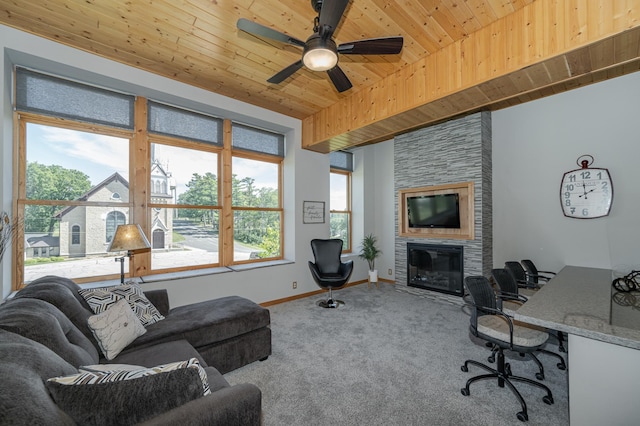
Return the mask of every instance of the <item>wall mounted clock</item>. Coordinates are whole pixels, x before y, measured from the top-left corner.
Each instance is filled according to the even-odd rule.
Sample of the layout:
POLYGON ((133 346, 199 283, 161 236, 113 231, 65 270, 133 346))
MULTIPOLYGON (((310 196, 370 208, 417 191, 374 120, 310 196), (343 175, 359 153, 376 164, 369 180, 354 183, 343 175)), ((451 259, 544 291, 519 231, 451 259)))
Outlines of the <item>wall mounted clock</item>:
POLYGON ((563 212, 566 217, 582 219, 589 219, 607 216, 611 209, 613 198, 613 185, 608 169, 604 168, 590 168, 589 166, 594 163, 594 158, 590 155, 583 155, 577 159, 577 163, 581 168, 565 172, 561 181, 560 196, 560 200, 563 212))

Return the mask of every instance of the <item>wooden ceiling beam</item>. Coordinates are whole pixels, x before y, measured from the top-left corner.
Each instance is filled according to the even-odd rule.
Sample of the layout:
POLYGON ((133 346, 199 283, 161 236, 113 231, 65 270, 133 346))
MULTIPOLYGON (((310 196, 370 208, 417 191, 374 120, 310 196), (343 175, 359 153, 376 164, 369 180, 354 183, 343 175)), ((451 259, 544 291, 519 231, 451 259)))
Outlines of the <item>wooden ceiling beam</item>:
POLYGON ((559 3, 554 0, 538 0, 448 46, 345 98, 303 120, 302 147, 324 153, 391 139, 396 135, 481 109, 496 109, 568 90, 580 86, 638 70, 640 59, 640 8, 632 8, 629 2, 597 2, 598 7, 588 0, 568 0, 559 3))

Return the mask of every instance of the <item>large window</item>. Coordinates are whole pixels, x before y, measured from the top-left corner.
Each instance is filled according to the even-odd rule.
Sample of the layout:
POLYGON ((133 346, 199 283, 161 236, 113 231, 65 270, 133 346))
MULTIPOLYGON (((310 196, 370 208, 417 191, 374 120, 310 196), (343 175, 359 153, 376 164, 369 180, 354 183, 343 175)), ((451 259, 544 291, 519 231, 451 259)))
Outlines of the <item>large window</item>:
POLYGON ((330 162, 331 166, 330 179, 330 234, 331 238, 339 238, 343 240, 343 252, 352 252, 351 229, 352 220, 351 207, 351 173, 353 166, 351 153, 339 151, 330 154, 330 162))
POLYGON ((112 259, 122 253, 108 253, 107 249, 118 225, 129 223, 139 223, 152 244, 152 252, 137 254, 124 267, 147 274, 259 261, 282 258, 283 218, 281 187, 284 139, 282 135, 200 113, 77 83, 19 68, 16 72, 16 117, 19 131, 16 158, 19 176, 15 204, 19 226, 14 258, 16 288, 46 274, 65 276, 83 282, 117 277, 119 270, 112 259), (134 117, 147 117, 147 123, 134 122, 134 117))

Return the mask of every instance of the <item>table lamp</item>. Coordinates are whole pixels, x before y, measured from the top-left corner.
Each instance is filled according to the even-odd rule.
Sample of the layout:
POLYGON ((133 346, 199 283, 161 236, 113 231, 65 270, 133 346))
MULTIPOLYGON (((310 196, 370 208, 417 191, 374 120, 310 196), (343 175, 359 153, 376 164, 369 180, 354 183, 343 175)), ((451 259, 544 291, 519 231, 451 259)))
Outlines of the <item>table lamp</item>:
POLYGON ((151 247, 149 242, 139 224, 126 224, 124 225, 119 225, 111 242, 107 251, 112 252, 127 251, 127 254, 121 257, 115 258, 115 261, 121 263, 121 284, 124 284, 124 260, 126 257, 133 258, 133 250, 147 249, 151 247))

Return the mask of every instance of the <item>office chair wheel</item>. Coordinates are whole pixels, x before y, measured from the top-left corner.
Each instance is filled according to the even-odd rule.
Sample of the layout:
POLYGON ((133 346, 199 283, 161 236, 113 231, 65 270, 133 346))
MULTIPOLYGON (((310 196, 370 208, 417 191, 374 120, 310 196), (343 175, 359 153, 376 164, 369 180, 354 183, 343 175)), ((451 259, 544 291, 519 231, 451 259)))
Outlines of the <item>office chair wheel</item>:
POLYGON ((557 368, 561 370, 566 370, 566 365, 563 363, 557 363, 557 368))
MULTIPOLYGON (((466 365, 462 365, 461 367, 461 371, 466 372, 468 372, 468 367, 466 365)), ((464 389, 463 390, 464 392, 464 389)))
POLYGON ((493 363, 495 362, 495 355, 493 354, 491 355, 487 358, 487 360, 488 362, 493 363))
POLYGON ((467 396, 469 396, 470 393, 468 389, 464 388, 462 388, 461 391, 462 395, 467 396))
POLYGON ((524 422, 528 421, 528 416, 526 412, 518 412, 517 415, 518 420, 524 422))
POLYGON ((545 395, 542 399, 544 403, 548 405, 552 405, 554 402, 553 397, 548 395, 545 395))
POLYGON ((543 373, 538 372, 538 373, 535 374, 536 379, 540 380, 544 380, 545 377, 543 373))

